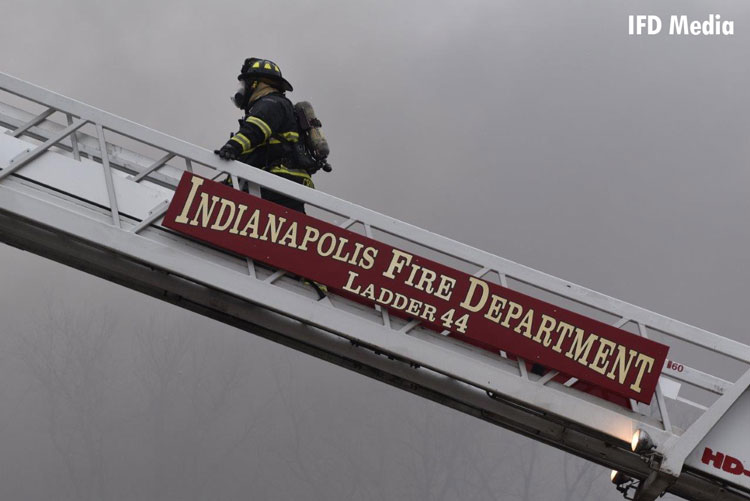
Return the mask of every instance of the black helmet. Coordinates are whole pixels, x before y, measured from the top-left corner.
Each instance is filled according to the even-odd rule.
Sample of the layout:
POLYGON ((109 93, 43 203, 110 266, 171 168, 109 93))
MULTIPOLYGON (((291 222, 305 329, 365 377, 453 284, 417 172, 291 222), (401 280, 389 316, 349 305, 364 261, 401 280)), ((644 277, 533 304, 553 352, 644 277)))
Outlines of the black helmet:
POLYGON ((267 80, 280 85, 283 90, 288 91, 292 91, 293 87, 287 80, 282 77, 281 71, 278 66, 272 61, 264 59, 254 58, 247 58, 244 62, 238 80, 267 80))

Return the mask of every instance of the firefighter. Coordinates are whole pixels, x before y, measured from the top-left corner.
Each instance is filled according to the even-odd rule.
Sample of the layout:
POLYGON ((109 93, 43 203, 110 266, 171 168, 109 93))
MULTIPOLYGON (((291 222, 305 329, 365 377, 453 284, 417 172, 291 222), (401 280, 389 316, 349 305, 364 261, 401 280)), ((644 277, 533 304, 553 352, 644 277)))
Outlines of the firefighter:
MULTIPOLYGON (((239 87, 232 99, 233 103, 246 114, 240 121, 239 131, 233 135, 227 143, 214 153, 227 160, 238 160, 308 187, 315 188, 309 172, 299 165, 297 144, 301 138, 293 106, 284 93, 293 90, 292 86, 282 75, 278 66, 270 60, 255 58, 249 58, 244 61, 239 77, 239 87)), ((304 203, 274 191, 261 187, 261 197, 296 211, 305 212, 304 203)))
MULTIPOLYGON (((314 189, 310 173, 300 165, 302 145, 299 128, 292 103, 287 99, 284 92, 293 90, 292 85, 283 77, 279 68, 273 61, 256 58, 249 58, 244 61, 239 77, 239 85, 236 93, 232 98, 233 103, 245 113, 244 119, 239 120, 239 131, 233 135, 227 143, 214 153, 227 160, 237 160, 314 189)), ((261 198, 305 214, 304 203, 269 189, 261 187, 261 198)), ((326 296, 327 288, 322 284, 299 277, 301 281, 313 287, 321 299, 326 296)))

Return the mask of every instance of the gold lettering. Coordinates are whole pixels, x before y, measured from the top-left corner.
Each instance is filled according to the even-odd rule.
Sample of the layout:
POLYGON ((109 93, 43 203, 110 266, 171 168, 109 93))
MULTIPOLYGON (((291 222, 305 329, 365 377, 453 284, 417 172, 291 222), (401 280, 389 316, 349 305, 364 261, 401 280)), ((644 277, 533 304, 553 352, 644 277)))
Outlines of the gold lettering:
POLYGON ((318 254, 323 257, 327 257, 333 253, 335 249, 336 245, 336 235, 330 232, 322 235, 318 242, 317 249, 318 254), (330 240, 330 246, 324 251, 324 247, 326 239, 330 240))
POLYGON ((499 323, 502 316, 502 311, 505 307, 507 303, 506 299, 499 296, 493 294, 491 302, 487 312, 484 316, 488 319, 496 323, 499 323))
POLYGON ((335 260, 342 262, 348 261, 350 255, 347 251, 346 255, 342 256, 341 253, 343 249, 348 242, 348 239, 339 236, 338 243, 338 247, 335 253, 332 257, 335 260))
POLYGON ((433 271, 422 267, 422 274, 419 281, 416 286, 417 289, 424 291, 430 294, 434 293, 434 288, 431 286, 437 277, 437 274, 433 271))
POLYGON ((233 221, 234 215, 236 211, 236 206, 234 202, 230 200, 226 199, 221 199, 219 211, 214 224, 209 229, 219 231, 224 231, 230 226, 233 221), (222 225, 221 220, 224 215, 224 211, 228 208, 230 209, 226 222, 222 225))
POLYGON ((423 320, 426 320, 430 322, 435 322, 435 316, 437 309, 433 306, 429 304, 425 304, 423 312, 420 316, 423 320))
POLYGON ((552 342, 551 332, 554 328, 556 324, 556 320, 554 318, 544 314, 542 314, 542 321, 533 340, 544 345, 542 346, 549 347, 552 342), (544 336, 544 339, 541 337, 544 336))
POLYGON ((353 287, 355 278, 358 278, 358 273, 352 271, 348 271, 348 278, 347 283, 343 286, 344 290, 346 290, 355 294, 359 294, 361 287, 360 285, 357 285, 356 289, 353 287))
POLYGON ((653 358, 641 353, 639 353, 637 358, 635 362, 635 366, 639 371, 635 381, 630 387, 634 391, 641 393, 642 390, 640 385, 643 377, 646 371, 651 372, 654 364, 654 358, 653 358))
POLYGON ((260 210, 256 209, 251 215, 242 231, 239 234, 242 236, 248 236, 251 238, 258 238, 258 227, 260 214, 260 210), (249 236, 248 234, 248 229, 252 230, 249 236))
POLYGON ((308 243, 316 242, 320 234, 319 230, 315 227, 307 226, 305 230, 305 234, 303 237, 302 243, 299 247, 299 250, 303 251, 307 251, 308 249, 307 247, 308 243))
POLYGON ((472 312, 476 312, 480 311, 486 302, 489 296, 489 288, 487 283, 475 277, 469 276, 470 286, 465 299, 463 301, 460 306, 472 312), (478 286, 482 289, 480 298, 476 305, 472 305, 471 302, 478 286))
POLYGON ((504 328, 509 328, 510 322, 519 318, 523 312, 523 307, 519 304, 509 300, 509 308, 508 313, 505 318, 501 324, 504 328))
POLYGON ((411 271, 409 276, 405 282, 405 285, 412 287, 414 286, 413 280, 415 279, 417 271, 420 269, 420 266, 413 264, 411 266, 411 271))
POLYGON ((182 213, 175 218, 175 222, 182 224, 188 223, 187 215, 192 205, 193 201, 198 189, 203 183, 205 179, 195 176, 193 176, 191 180, 192 185, 190 192, 186 201, 183 207, 182 213))
POLYGON ((392 258, 387 270, 382 275, 391 279, 395 279, 394 271, 401 273, 405 264, 408 265, 411 261, 413 257, 412 255, 397 249, 392 249, 392 258))
POLYGON ((634 349, 629 349, 627 360, 625 355, 626 347, 618 344, 617 351, 618 351, 611 370, 607 375, 608 378, 614 380, 615 378, 615 372, 619 369, 617 373, 617 379, 620 384, 624 384, 625 380, 630 368, 633 358, 637 353, 634 349))
POLYGON ((229 232, 231 234, 235 234, 235 235, 239 233, 238 228, 242 218, 245 212, 248 208, 249 207, 243 204, 239 204, 239 212, 235 220, 235 223, 233 227, 229 232))
POLYGON ((456 283, 456 279, 443 275, 442 274, 440 282, 435 293, 435 296, 446 301, 449 300, 452 294, 452 291, 456 283))
POLYGON ((515 332, 523 335, 528 338, 532 338, 531 330, 533 322, 534 314, 534 310, 529 309, 526 313, 521 321, 514 329, 515 332))
POLYGON ((600 337, 594 333, 587 336, 585 342, 583 338, 587 335, 584 330, 576 327, 576 335, 570 349, 565 355, 567 357, 577 361, 583 365, 588 365, 587 359, 594 342, 600 337))
POLYGON ((402 294, 398 293, 396 293, 392 306, 395 309, 401 310, 405 308, 407 306, 408 302, 408 298, 402 294))
POLYGON ((419 313, 420 308, 422 304, 422 302, 412 298, 411 300, 410 298, 409 304, 405 312, 409 314, 416 315, 419 313))
POLYGON ((269 213, 268 216, 268 221, 266 225, 265 230, 263 234, 260 239, 265 241, 269 240, 269 232, 271 237, 270 239, 272 243, 276 243, 280 235, 281 230, 283 226, 287 219, 283 217, 278 217, 278 222, 275 214, 269 213))
POLYGON ((192 226, 198 226, 198 218, 201 217, 201 221, 200 226, 204 228, 207 227, 212 213, 216 203, 220 198, 217 196, 211 196, 211 203, 209 208, 209 197, 207 193, 200 193, 200 201, 193 220, 188 223, 192 226))
POLYGON ((353 265, 357 265, 357 261, 359 257, 359 255, 361 251, 364 247, 364 245, 359 242, 355 242, 355 248, 353 254, 349 260, 348 259, 348 264, 353 265))
POLYGON ((373 284, 369 284, 361 294, 362 296, 372 300, 375 300, 375 285, 373 284))
POLYGON ((392 291, 386 288, 381 288, 380 294, 379 295, 377 301, 382 304, 387 305, 393 300, 394 295, 392 291))
POLYGON ((378 249, 371 247, 367 247, 364 252, 363 256, 358 265, 365 270, 369 270, 373 267, 375 263, 375 259, 378 253, 378 249))
POLYGON ((553 348, 557 353, 561 353, 562 349, 561 347, 567 336, 568 336, 574 331, 574 326, 565 322, 561 321, 558 324, 556 331, 561 334, 557 342, 553 348))
POLYGON ((601 374, 605 373, 609 364, 607 359, 614 351, 616 343, 600 337, 599 342, 600 342, 599 347, 593 360, 589 365, 589 368, 601 374), (600 365, 604 362, 604 365, 600 365))
POLYGON ((297 235, 298 223, 293 221, 289 227, 285 234, 282 238, 278 243, 281 245, 287 246, 291 248, 297 248, 297 242, 296 244, 297 235))

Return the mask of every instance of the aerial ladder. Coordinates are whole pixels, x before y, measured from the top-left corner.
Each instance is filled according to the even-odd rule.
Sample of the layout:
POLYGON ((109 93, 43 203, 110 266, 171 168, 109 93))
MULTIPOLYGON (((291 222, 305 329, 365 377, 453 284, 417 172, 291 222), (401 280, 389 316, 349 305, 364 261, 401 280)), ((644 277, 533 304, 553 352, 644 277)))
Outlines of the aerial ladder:
POLYGON ((209 317, 420 396, 613 469, 613 481, 624 495, 643 501, 650 501, 667 492, 692 500, 750 500, 750 441, 745 423, 750 415, 750 347, 471 247, 238 162, 225 162, 209 151, 0 72, 0 241, 92 274, 209 317), (352 299, 333 290, 323 298, 294 274, 180 234, 162 223, 185 173, 234 185, 246 181, 250 194, 258 194, 260 186, 282 192, 305 203, 311 216, 346 231, 397 247, 490 282, 572 310, 643 338, 655 339, 671 347, 651 400, 645 403, 629 399, 625 407, 578 388, 576 377, 564 377, 558 370, 537 371, 524 359, 502 350, 493 353, 382 307, 352 299), (679 359, 682 353, 721 362, 697 369, 679 359), (733 379, 715 368, 733 367, 733 379))

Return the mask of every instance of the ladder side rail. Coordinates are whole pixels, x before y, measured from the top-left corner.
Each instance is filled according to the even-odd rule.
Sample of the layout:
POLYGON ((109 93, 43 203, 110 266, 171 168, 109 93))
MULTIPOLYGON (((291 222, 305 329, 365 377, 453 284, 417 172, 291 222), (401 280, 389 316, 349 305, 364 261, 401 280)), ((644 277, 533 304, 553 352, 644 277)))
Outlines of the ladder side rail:
MULTIPOLYGON (((40 237, 35 234, 32 242, 31 231, 14 232, 7 242, 139 291, 221 321, 292 348, 387 383, 395 387, 433 400, 438 403, 563 449, 609 467, 619 467, 645 478, 648 473, 647 465, 628 449, 626 442, 616 444, 610 439, 589 434, 565 421, 549 421, 546 415, 532 409, 525 409, 516 402, 507 402, 472 386, 446 378, 441 374, 413 366, 364 348, 334 334, 302 324, 268 310, 251 306, 240 298, 213 290, 142 264, 133 265, 124 259, 108 260, 92 257, 85 243, 69 239, 64 246, 55 245, 59 237, 52 234, 40 237), (145 288, 150 282, 151 290, 145 288)), ((0 211, 0 227, 11 224, 17 229, 17 221, 5 222, 9 218, 0 211)))
MULTIPOLYGON (((251 280, 245 272, 191 254, 173 245, 174 236, 164 231, 154 229, 137 235, 114 227, 107 211, 102 211, 101 217, 80 216, 65 210, 62 202, 30 197, 12 189, 23 185, 5 182, 0 185, 0 212, 15 214, 66 235, 71 235, 128 259, 147 264, 165 272, 240 298, 303 323, 331 332, 364 346, 374 346, 380 351, 491 393, 505 396, 598 430, 617 430, 613 435, 624 441, 629 440, 634 425, 648 426, 655 436, 665 440, 671 434, 657 428, 659 423, 625 410, 615 410, 605 402, 578 398, 575 391, 566 392, 519 378, 495 364, 488 355, 481 355, 466 349, 450 338, 432 335, 428 339, 400 334, 383 326, 318 302, 317 300, 260 280, 251 280)), ((201 248, 200 244, 186 241, 185 245, 201 248)))
MULTIPOLYGON (((545 415, 519 407, 516 403, 487 398, 485 393, 456 381, 446 380, 443 376, 413 367, 355 346, 344 339, 317 329, 298 324, 285 317, 263 309, 250 307, 241 299, 208 289, 142 265, 130 266, 123 260, 107 261, 104 270, 96 270, 97 259, 90 259, 83 245, 50 246, 40 251, 15 238, 12 243, 28 248, 61 262, 66 262, 66 257, 54 256, 44 251, 64 253, 80 258, 77 263, 66 263, 153 296, 330 362, 465 413, 549 444, 611 468, 618 469, 638 478, 645 478, 649 473, 648 464, 630 451, 626 443, 613 444, 609 438, 593 435, 564 421, 549 421, 545 415), (139 284, 130 282, 136 277, 139 284)), ((749 499, 747 494, 726 489, 714 479, 701 472, 685 471, 668 490, 686 498, 709 499, 720 501, 740 501, 749 499)), ((6 217, 0 212, 0 227, 6 217)), ((46 237, 55 240, 54 235, 46 237)), ((45 245, 34 241, 35 245, 45 245)))
MULTIPOLYGON (((174 153, 167 153, 165 157, 156 161, 139 174, 138 181, 163 164, 175 155, 174 153)), ((138 227, 134 232, 139 232, 145 227, 159 220, 164 211, 162 207, 156 214, 149 217, 147 222, 138 227)), ((103 147, 100 140, 98 151, 104 162, 107 156, 105 147, 103 147), (102 150, 104 150, 105 154, 101 154, 102 150)), ((659 402, 659 407, 662 414, 664 413, 665 407, 663 399, 661 395, 657 395, 659 402)), ((507 286, 506 274, 499 272, 503 285, 507 286)), ((519 368, 522 376, 525 373, 523 361, 519 361, 520 365, 519 368)), ((370 235, 372 232, 372 225, 365 223, 365 227, 370 235)), ((403 332, 408 332, 416 323, 406 327, 403 332)), ((488 267, 482 268, 482 274, 490 271, 488 267)), ((413 239, 414 243, 420 244, 423 242, 418 239, 413 239)), ((696 405, 692 402, 686 401, 688 403, 697 407, 702 408, 702 406, 696 405)), ((689 376, 681 378, 689 382, 691 381, 689 376)), ((353 218, 349 218, 348 222, 351 223, 356 220, 353 218)), ((189 159, 186 157, 186 165, 190 165, 189 159)), ((619 325, 627 321, 623 318, 619 323, 619 325)), ((39 121, 38 116, 31 121, 39 121)), ((97 124, 97 129, 101 130, 101 125, 97 124)), ((544 288, 537 285, 533 285, 544 290, 544 288)), ((667 417, 667 428, 669 428, 669 422, 667 417)), ((581 304, 589 305, 585 302, 581 304)), ((113 219, 116 220, 113 214, 113 219)), ((47 115, 43 113, 42 116, 47 115)))
MULTIPOLYGON (((177 266, 169 272, 236 296, 256 302, 259 297, 271 302, 262 306, 268 310, 274 310, 274 305, 296 303, 291 310, 306 306, 315 310, 301 312, 299 321, 316 320, 327 323, 331 317, 338 316, 337 322, 349 323, 347 319, 330 311, 321 311, 319 303, 273 287, 249 291, 253 285, 263 287, 261 281, 248 281, 246 276, 211 262, 198 262, 197 258, 178 251, 168 243, 160 242, 153 237, 167 233, 156 229, 147 233, 151 238, 123 237, 124 231, 114 227, 105 210, 101 210, 102 218, 76 218, 59 203, 44 201, 39 194, 19 196, 25 184, 12 178, 0 185, 0 214, 9 213, 62 233, 72 235, 115 252, 119 257, 128 257, 137 262, 155 265, 160 271, 177 266), (241 281, 225 280, 239 277, 241 281)), ((415 338, 406 335, 407 342, 387 336, 392 341, 390 350, 386 347, 385 352, 393 353, 405 360, 415 361, 414 356, 432 358, 439 361, 436 366, 415 362, 418 366, 427 368, 491 393, 505 395, 560 416, 572 416, 573 422, 587 421, 584 426, 608 421, 611 416, 622 421, 623 414, 609 410, 605 407, 566 395, 560 399, 555 389, 541 390, 541 386, 493 371, 491 367, 467 364, 463 354, 446 351, 445 347, 433 349, 429 345, 414 343, 415 338), (455 378, 441 369, 452 366, 461 375, 455 378), (471 367, 470 381, 465 381, 463 377, 466 367, 471 367), (591 414, 599 414, 595 419, 591 414)), ((376 325, 362 325, 360 320, 358 329, 333 329, 325 325, 317 325, 323 329, 351 339, 351 332, 367 336, 374 334, 376 342, 371 344, 379 347, 386 343, 379 342, 384 338, 376 325)), ((647 421, 630 417, 630 428, 647 426, 647 421)), ((672 434, 649 429, 654 437, 669 438, 672 434)), ((103 261, 105 267, 110 266, 110 257, 103 261)), ((556 443, 566 443, 563 435, 556 443)), ((201 247, 196 243, 190 242, 185 244, 201 247)), ((11 220, 10 225, 16 224, 16 220, 11 220)))
MULTIPOLYGON (((86 121, 148 146, 171 153, 185 159, 187 170, 192 171, 192 162, 216 171, 232 174, 282 192, 287 188, 286 183, 278 183, 279 177, 273 175, 239 162, 229 162, 221 160, 211 151, 115 115, 0 72, 0 89, 32 102, 78 117, 86 121), (262 174, 259 181, 252 181, 252 176, 262 174)), ((302 200, 308 194, 303 192, 302 200)))
POLYGON ((555 277, 477 249, 324 193, 289 182, 281 178, 238 162, 221 161, 210 151, 141 125, 0 73, 0 88, 35 102, 84 118, 132 139, 169 152, 207 167, 226 172, 265 187, 282 192, 312 205, 368 224, 373 227, 430 249, 481 267, 487 267, 522 281, 602 310, 626 317, 693 344, 750 364, 750 346, 717 335, 555 277))
MULTIPOLYGON (((638 322, 643 336, 649 328, 748 363, 748 346, 648 311, 478 250, 333 197, 296 186, 289 186, 274 176, 235 162, 223 164, 208 151, 93 108, 88 109, 88 114, 76 113, 75 107, 83 104, 74 101, 73 109, 64 107, 65 102, 55 102, 63 96, 52 95, 49 106, 80 118, 20 160, 29 162, 87 122, 95 123, 99 136, 101 161, 106 173, 109 169, 107 151, 103 135, 105 128, 160 149, 176 148, 175 153, 184 159, 189 170, 193 161, 222 173, 226 172, 293 195, 297 191, 300 199, 320 207, 417 244, 453 257, 466 257, 465 261, 482 267, 482 272, 493 270, 513 278, 523 277, 523 272, 532 277, 527 283, 537 287, 626 318, 638 322), (561 286, 571 289, 577 294, 555 292, 561 286), (693 337, 698 333, 709 340, 705 341, 693 337), (506 264, 506 269, 492 265, 498 263, 506 264), (628 310, 638 315, 627 315, 628 310), (443 249, 452 249, 453 253, 447 252, 443 249)), ((664 469, 674 474, 680 472, 685 457, 692 449, 692 445, 705 435, 750 383, 750 370, 735 383, 723 389, 723 395, 688 429, 683 437, 672 435, 667 416, 662 412, 668 440, 664 446, 670 454, 664 469)), ((454 361, 452 366, 444 357, 445 353, 430 350, 429 343, 410 353, 410 361, 491 392, 494 387, 488 385, 494 382, 503 389, 502 394, 513 395, 513 388, 492 381, 485 383, 487 374, 481 374, 483 367, 462 367, 454 361), (424 358, 433 361, 425 363, 424 358)), ((358 327, 345 319, 342 325, 351 324, 344 328, 325 327, 337 318, 325 319, 319 309, 303 309, 304 314, 295 318, 347 337, 358 327)), ((119 232, 116 201, 112 199, 113 188, 109 187, 113 221, 108 224, 108 230, 119 232)), ((541 402, 528 387, 521 401, 541 402)), ((405 342, 402 338, 385 350, 397 354, 405 342)), ((4 179, 23 163, 14 168, 8 168, 1 174, 4 179)), ((114 233, 107 244, 116 245, 120 239, 114 233)), ((513 383, 517 386, 532 382, 523 377, 513 383)), ((359 336, 373 336, 367 331, 360 326, 359 336)), ((547 406, 558 406, 560 402, 546 402, 547 406)), ((404 334, 412 329, 408 326, 399 331, 404 334)), ((260 290, 246 296, 257 298, 260 290)), ((660 397, 659 407, 662 411, 665 405, 660 397)), ((287 296, 282 303, 286 304, 293 299, 287 296)), ((274 310, 273 304, 265 303, 265 307, 274 310)), ((127 255, 136 260, 136 254, 127 255)), ((409 339, 419 339, 411 336, 404 336, 409 339)), ((166 263, 161 263, 173 272, 166 263)))
MULTIPOLYGON (((96 124, 97 129, 100 155, 105 174, 109 172, 107 148, 105 144, 102 125, 96 124)), ((667 431, 672 429, 669 420, 664 399, 657 388, 657 397, 664 427, 667 431)), ((136 233, 154 222, 163 214, 166 206, 160 208, 132 231, 136 233)), ((111 178, 108 177, 108 190, 113 213, 113 222, 119 227, 119 218, 117 214, 116 200, 112 200, 114 192, 111 185, 111 178)), ((171 152, 153 164, 144 171, 144 176, 174 156, 171 152)), ((70 126, 55 136, 55 142, 67 136, 69 132, 78 126, 70 126)), ((518 360, 520 375, 525 379, 529 379, 523 360, 518 360)), ((400 329, 400 332, 407 333, 419 323, 413 322, 400 329)), ((492 270, 486 267, 473 275, 483 277, 492 270)), ((339 226, 349 227, 357 221, 351 217, 339 226)), ((507 279, 505 274, 499 274, 502 284, 507 287, 507 279)), ((553 377, 546 377, 537 383, 543 385, 550 381, 553 377)), ((276 279, 284 274, 278 273, 265 281, 272 282, 276 279)), ((43 150, 51 145, 54 141, 50 140, 38 149, 43 150)), ((628 321, 623 318, 614 325, 620 326, 628 321)), ((643 324, 639 324, 641 334, 645 335, 643 324)), ((367 224, 366 228, 371 235, 371 226, 367 224)), ((83 123, 81 119, 78 124, 83 123)))
MULTIPOLYGON (((154 160, 138 153, 119 147, 117 151, 111 152, 109 156, 110 164, 118 170, 126 174, 136 176, 142 173, 154 164, 154 160)), ((0 102, 0 125, 10 129, 16 128, 34 115, 8 104, 0 102)), ((180 170, 168 165, 161 165, 161 172, 152 172, 147 175, 149 181, 162 187, 174 191, 179 180, 180 170)), ((76 145, 80 154, 85 154, 91 158, 100 156, 100 147, 97 138, 80 131, 70 135, 76 138, 76 145)), ((28 129, 25 134, 35 139, 44 142, 64 129, 64 126, 52 121, 46 121, 28 129)), ((63 143, 59 142, 54 146, 64 151, 73 153, 76 160, 75 149, 63 143)))
MULTIPOLYGON (((669 430, 671 428, 668 416, 664 399, 658 388, 657 390, 657 397, 659 405, 659 409, 665 428, 669 430)), ((103 135, 103 129, 101 125, 97 124, 97 128, 99 147, 99 153, 103 164, 106 164, 108 155, 106 147, 101 139, 103 135)), ((160 218, 164 211, 164 207, 159 207, 149 218, 133 231, 139 232, 150 224, 157 222, 160 218)), ((137 179, 139 180, 155 170, 159 166, 163 165, 168 159, 173 157, 174 153, 167 153, 167 155, 149 166, 137 179)), ((523 360, 518 360, 519 368, 522 377, 528 378, 523 360)), ((705 409, 705 407, 684 399, 680 400, 700 409, 705 409)), ((113 220, 115 224, 119 224, 119 219, 116 214, 116 204, 113 208, 113 220)), ((498 272, 501 278, 503 285, 507 286, 506 274, 498 272)), ((415 322, 407 326, 401 331, 406 332, 418 324, 415 322)), ((490 271, 487 266, 480 271, 481 275, 490 271)), ((366 223, 366 228, 371 235, 372 226, 366 223)), ((107 165, 103 165, 106 174, 110 171, 107 165)), ((41 119, 38 117, 31 119, 31 122, 37 122, 41 119)), ((186 165, 190 167, 190 161, 186 157, 186 165)), ((59 135, 58 139, 67 136, 64 133, 59 135)), ((618 324, 626 323, 624 317, 618 324)), ((108 188, 111 200, 113 192, 108 188)), ((350 218, 347 222, 353 222, 354 218, 350 218)), ((47 113, 43 113, 40 117, 44 117, 47 113)), ((384 323, 388 320, 384 315, 384 323)), ((248 266, 252 265, 248 260, 248 266)), ((66 116, 70 117, 70 113, 66 116)), ((271 281, 274 281, 272 276, 271 281)), ((545 384, 545 381, 540 384, 545 384)))

